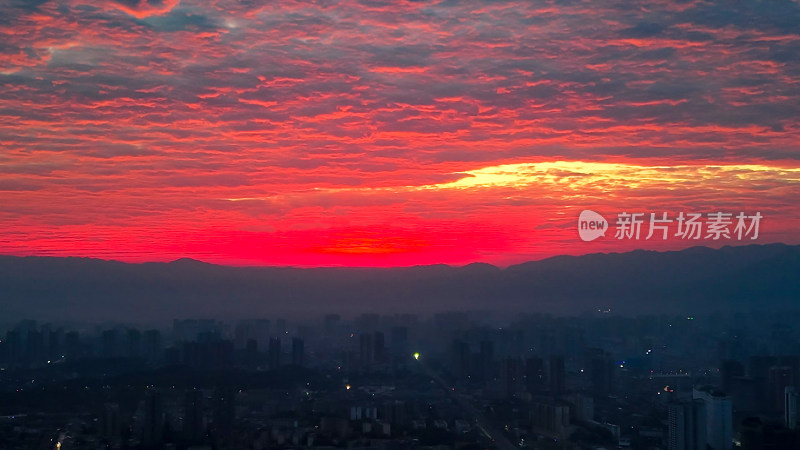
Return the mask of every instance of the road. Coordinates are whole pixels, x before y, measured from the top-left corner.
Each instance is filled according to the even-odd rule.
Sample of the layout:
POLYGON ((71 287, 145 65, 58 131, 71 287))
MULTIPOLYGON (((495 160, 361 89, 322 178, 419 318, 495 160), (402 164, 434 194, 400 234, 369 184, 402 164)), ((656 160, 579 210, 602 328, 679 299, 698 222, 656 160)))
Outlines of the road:
POLYGON ((471 416, 479 430, 500 450, 517 450, 518 448, 509 441, 500 429, 494 427, 481 411, 472 402, 468 397, 456 392, 435 372, 426 365, 422 360, 418 360, 418 362, 425 373, 429 376, 462 408, 471 416))

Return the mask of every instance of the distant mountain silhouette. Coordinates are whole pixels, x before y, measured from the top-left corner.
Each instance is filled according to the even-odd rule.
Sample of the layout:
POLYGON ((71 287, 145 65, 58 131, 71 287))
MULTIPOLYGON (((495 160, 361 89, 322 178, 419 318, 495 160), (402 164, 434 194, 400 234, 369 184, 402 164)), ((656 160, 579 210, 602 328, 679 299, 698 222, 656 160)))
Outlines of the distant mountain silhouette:
POLYGON ((471 264, 460 268, 442 265, 401 268, 336 268, 226 267, 183 258, 169 263, 132 264, 86 258, 23 257, 0 256, 0 321, 23 319, 110 321, 165 321, 174 318, 213 317, 223 319, 306 315, 332 312, 349 313, 366 311, 386 313, 400 312, 425 313, 452 310, 487 310, 572 314, 607 309, 624 314, 655 313, 698 314, 707 312, 800 309, 800 246, 770 244, 709 249, 701 246, 673 252, 636 251, 624 253, 559 256, 500 269, 487 264, 471 264))

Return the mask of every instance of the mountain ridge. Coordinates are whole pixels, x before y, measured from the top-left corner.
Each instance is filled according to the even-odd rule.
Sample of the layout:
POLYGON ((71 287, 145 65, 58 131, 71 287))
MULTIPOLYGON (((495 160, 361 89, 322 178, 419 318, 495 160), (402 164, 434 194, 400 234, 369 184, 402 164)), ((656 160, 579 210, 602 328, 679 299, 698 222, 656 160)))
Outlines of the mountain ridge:
POLYGON ((572 314, 611 308, 620 314, 689 313, 741 310, 757 307, 773 310, 800 308, 800 245, 766 244, 718 248, 697 247, 665 252, 639 250, 622 253, 596 253, 577 256, 562 255, 500 268, 482 262, 459 266, 438 265, 391 268, 359 268, 337 267, 305 268, 270 266, 223 266, 185 258, 170 262, 128 263, 90 258, 0 256, 0 321, 26 318, 101 321, 109 320, 164 321, 174 318, 213 317, 228 319, 259 316, 272 317, 279 315, 298 317, 332 312, 425 313, 453 310, 483 310, 572 314))

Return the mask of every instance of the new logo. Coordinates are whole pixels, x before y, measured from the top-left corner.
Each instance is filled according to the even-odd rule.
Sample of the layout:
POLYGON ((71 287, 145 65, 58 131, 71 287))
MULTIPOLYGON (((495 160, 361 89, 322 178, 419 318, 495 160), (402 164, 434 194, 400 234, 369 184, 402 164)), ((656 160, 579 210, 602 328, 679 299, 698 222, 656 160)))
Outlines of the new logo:
POLYGON ((608 228, 608 223, 604 217, 593 211, 589 210, 585 210, 580 213, 578 223, 578 231, 580 238, 584 241, 592 241, 604 235, 608 228))

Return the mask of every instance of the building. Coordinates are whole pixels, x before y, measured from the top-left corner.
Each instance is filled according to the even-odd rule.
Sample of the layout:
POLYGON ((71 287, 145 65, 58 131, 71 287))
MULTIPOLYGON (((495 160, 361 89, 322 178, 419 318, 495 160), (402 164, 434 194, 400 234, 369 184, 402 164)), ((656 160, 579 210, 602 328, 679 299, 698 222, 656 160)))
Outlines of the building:
POLYGON ((785 394, 786 388, 794 385, 793 374, 792 368, 787 366, 774 366, 769 368, 768 377, 768 392, 770 399, 770 410, 776 412, 784 410, 785 394))
POLYGON ((595 395, 602 396, 606 396, 614 391, 616 364, 610 354, 600 349, 591 349, 587 358, 587 365, 589 370, 590 388, 595 395))
POLYGON ((669 405, 668 412, 668 450, 705 450, 707 445, 706 434, 706 417, 705 404, 703 400, 697 399, 692 401, 682 402, 677 402, 669 405))
POLYGON ((566 399, 570 404, 571 420, 576 421, 581 421, 585 422, 594 421, 594 399, 590 396, 578 393, 567 395, 566 399))
POLYGON ((400 326, 396 326, 391 328, 390 337, 390 342, 392 353, 396 358, 401 360, 409 358, 409 350, 408 327, 400 326))
POLYGON ((121 429, 120 416, 120 408, 118 403, 106 403, 104 406, 102 415, 100 419, 101 436, 110 441, 116 440, 120 438, 121 429))
POLYGON ((525 383, 527 392, 532 393, 538 393, 544 390, 545 386, 545 376, 544 361, 539 357, 528 357, 525 362, 525 383))
POLYGON ((551 392, 555 395, 559 395, 565 392, 566 378, 565 364, 563 356, 550 356, 549 365, 549 383, 551 392))
POLYGON ((784 426, 788 429, 794 430, 798 428, 798 408, 800 400, 800 394, 794 386, 786 386, 784 394, 784 426))
POLYGON ((739 377, 745 377, 745 368, 740 362, 733 360, 726 360, 723 361, 720 369, 722 389, 726 392, 731 392, 733 387, 733 379, 739 377))
POLYGON ((800 441, 797 430, 791 430, 776 423, 764 423, 759 417, 746 417, 741 424, 741 446, 742 450, 795 450, 799 448, 800 441))
POLYGON ((508 398, 514 397, 523 390, 523 371, 521 362, 519 358, 507 357, 503 359, 501 367, 501 379, 503 395, 508 398))
POLYGON ((374 353, 373 357, 374 361, 378 363, 382 363, 386 362, 388 356, 385 341, 385 336, 383 332, 378 331, 374 333, 373 343, 374 347, 374 353))
POLYGON ((707 447, 712 450, 732 450, 732 424, 733 420, 732 415, 732 403, 730 397, 719 391, 711 389, 693 389, 693 398, 703 400, 706 413, 706 431, 707 447))
POLYGON ((451 370, 458 378, 467 378, 471 373, 471 354, 469 344, 461 340, 456 339, 452 343, 450 357, 451 370))
POLYGON ((159 393, 153 390, 148 390, 145 398, 142 431, 142 442, 145 448, 155 447, 161 443, 163 438, 163 430, 165 419, 161 396, 159 393))
POLYGON ((280 338, 270 338, 269 342, 268 353, 268 360, 270 369, 275 369, 279 367, 281 362, 281 342, 280 338))
POLYGON ((204 406, 203 402, 204 398, 202 391, 194 389, 186 393, 184 405, 184 418, 183 427, 185 440, 190 443, 196 443, 202 441, 205 436, 205 427, 204 406))
POLYGON ((296 337, 292 339, 292 364, 296 366, 303 366, 304 360, 304 339, 296 337))
POLYGON ((229 441, 232 435, 235 422, 236 411, 235 402, 235 390, 231 387, 219 387, 214 390, 213 405, 213 417, 215 433, 218 439, 225 441, 229 441))
POLYGON ((492 341, 484 340, 480 342, 478 358, 478 367, 480 379, 486 381, 490 380, 494 378, 494 345, 492 341))
POLYGON ((374 347, 371 333, 364 333, 360 335, 360 361, 361 365, 365 367, 372 365, 373 361, 374 353, 374 347))
POLYGON ((557 436, 562 436, 566 435, 570 424, 570 407, 565 403, 557 401, 541 401, 531 403, 531 417, 534 430, 550 435, 557 436))

